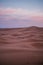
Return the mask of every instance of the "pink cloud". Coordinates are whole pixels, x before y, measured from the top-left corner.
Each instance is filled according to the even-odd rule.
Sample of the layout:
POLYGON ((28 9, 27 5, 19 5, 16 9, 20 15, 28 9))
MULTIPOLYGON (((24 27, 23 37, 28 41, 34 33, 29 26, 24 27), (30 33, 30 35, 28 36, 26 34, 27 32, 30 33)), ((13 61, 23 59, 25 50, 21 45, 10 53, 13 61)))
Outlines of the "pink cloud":
POLYGON ((33 16, 32 15, 31 20, 41 22, 43 22, 43 16, 33 16))
POLYGON ((16 19, 20 21, 23 20, 28 20, 35 21, 40 22, 38 21, 43 21, 43 13, 36 11, 30 11, 25 9, 19 8, 18 9, 12 8, 0 8, 0 16, 1 14, 3 17, 1 18, 6 21, 16 19), (4 16, 2 15, 8 15, 9 16, 4 16))
POLYGON ((2 14, 6 15, 9 14, 7 15, 15 13, 15 9, 8 8, 6 9, 2 9, 1 7, 0 11, 0 15, 4 15, 2 14))

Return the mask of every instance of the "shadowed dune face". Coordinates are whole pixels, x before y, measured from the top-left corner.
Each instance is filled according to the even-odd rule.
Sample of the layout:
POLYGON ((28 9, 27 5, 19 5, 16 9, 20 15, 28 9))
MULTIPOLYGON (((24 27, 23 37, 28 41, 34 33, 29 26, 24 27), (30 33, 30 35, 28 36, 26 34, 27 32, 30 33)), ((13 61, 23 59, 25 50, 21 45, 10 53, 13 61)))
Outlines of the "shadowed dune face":
POLYGON ((37 48, 43 48, 43 43, 34 43, 31 45, 37 48))
POLYGON ((36 65, 34 64, 39 65, 43 65, 43 28, 38 28, 40 27, 31 26, 33 27, 25 28, 19 28, 5 29, 0 29, 0 64, 3 65, 33 65, 31 64, 36 65), (4 59, 5 57, 5 61, 4 59), (31 60, 32 58, 32 62, 31 60), (19 59, 19 60, 18 61, 18 59, 19 59))

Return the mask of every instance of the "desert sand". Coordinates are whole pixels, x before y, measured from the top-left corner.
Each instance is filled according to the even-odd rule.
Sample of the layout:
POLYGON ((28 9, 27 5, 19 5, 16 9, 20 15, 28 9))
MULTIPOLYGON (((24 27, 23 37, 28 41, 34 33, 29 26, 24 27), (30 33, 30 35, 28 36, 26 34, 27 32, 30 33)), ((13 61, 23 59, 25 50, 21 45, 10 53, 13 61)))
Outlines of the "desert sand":
POLYGON ((0 28, 0 65, 43 65, 43 27, 38 27, 32 26, 32 27, 18 28, 0 28))

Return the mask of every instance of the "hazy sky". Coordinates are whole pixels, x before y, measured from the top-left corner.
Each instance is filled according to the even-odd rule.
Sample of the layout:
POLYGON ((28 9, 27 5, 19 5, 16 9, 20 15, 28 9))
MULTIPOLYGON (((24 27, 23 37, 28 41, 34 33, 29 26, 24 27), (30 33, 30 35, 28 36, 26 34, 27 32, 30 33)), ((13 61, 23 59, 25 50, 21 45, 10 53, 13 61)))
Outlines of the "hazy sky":
POLYGON ((39 26, 43 27, 43 0, 0 0, 0 28, 4 28, 9 27, 7 28, 12 27, 10 28, 15 27, 20 27, 33 26, 37 26, 41 27, 39 26))

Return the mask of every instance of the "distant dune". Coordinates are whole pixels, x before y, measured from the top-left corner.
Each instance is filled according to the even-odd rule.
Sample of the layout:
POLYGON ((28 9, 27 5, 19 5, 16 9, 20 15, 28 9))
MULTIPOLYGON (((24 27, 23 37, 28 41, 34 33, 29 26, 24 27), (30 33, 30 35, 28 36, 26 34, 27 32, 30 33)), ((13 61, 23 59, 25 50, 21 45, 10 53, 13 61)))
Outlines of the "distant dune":
POLYGON ((36 65, 43 65, 43 27, 39 27, 33 26, 32 27, 18 28, 0 28, 0 64, 3 65, 33 65, 31 64, 36 65), (4 61, 4 59, 5 59, 5 60, 4 61))

